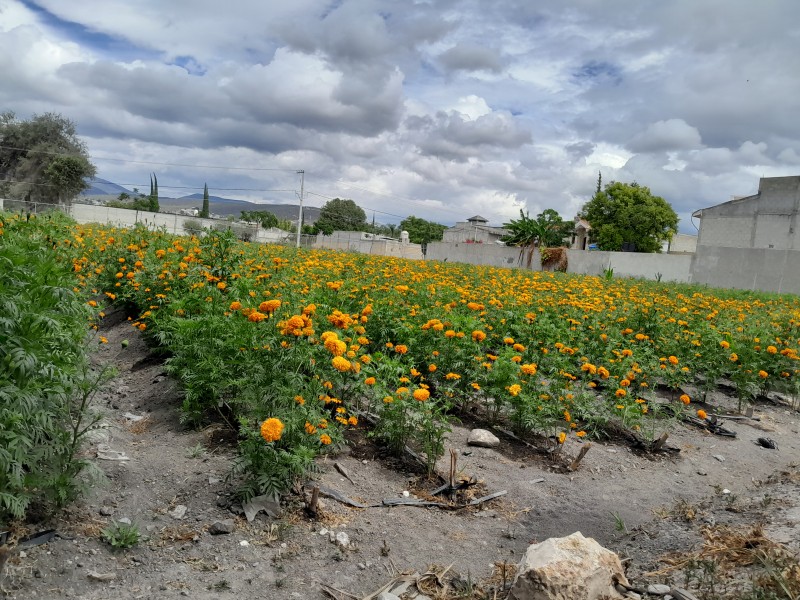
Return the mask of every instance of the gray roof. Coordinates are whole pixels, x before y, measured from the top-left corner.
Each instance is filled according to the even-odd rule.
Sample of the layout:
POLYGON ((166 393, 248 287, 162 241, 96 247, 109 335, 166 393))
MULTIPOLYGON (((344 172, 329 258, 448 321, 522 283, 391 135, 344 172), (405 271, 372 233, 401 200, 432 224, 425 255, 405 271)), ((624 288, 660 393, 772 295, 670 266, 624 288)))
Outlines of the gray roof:
POLYGON ((467 222, 477 222, 488 223, 487 219, 479 215, 477 215, 467 219, 467 222))

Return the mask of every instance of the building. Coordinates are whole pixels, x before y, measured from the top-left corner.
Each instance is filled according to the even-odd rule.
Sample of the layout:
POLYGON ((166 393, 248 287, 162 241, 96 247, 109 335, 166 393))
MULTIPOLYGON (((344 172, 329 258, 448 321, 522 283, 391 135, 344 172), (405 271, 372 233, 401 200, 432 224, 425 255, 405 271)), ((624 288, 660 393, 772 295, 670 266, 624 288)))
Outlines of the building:
POLYGON ((761 178, 757 195, 737 197, 727 202, 695 211, 692 216, 701 219, 698 246, 717 246, 739 248, 758 248, 800 250, 800 232, 798 218, 800 210, 800 176, 761 178))
POLYGON ((692 216, 700 219, 697 249, 692 261, 692 281, 713 286, 800 294, 800 193, 800 176, 760 178, 758 194, 733 199, 718 205, 695 211, 692 216))
POLYGON ((585 250, 589 249, 589 232, 591 229, 591 225, 586 220, 576 216, 575 219, 575 225, 571 240, 570 249, 577 250, 585 250))
POLYGON ((463 222, 458 222, 452 227, 444 231, 442 241, 446 243, 494 243, 499 242, 502 237, 508 235, 508 231, 501 227, 488 226, 488 220, 478 215, 476 215, 463 222))

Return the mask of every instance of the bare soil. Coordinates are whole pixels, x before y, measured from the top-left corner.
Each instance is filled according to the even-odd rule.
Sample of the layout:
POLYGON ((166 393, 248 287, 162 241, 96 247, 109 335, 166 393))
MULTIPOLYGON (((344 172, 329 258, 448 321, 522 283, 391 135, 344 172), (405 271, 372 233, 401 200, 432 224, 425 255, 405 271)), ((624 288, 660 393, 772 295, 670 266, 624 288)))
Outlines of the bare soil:
MULTIPOLYGON (((466 581, 487 581, 501 563, 516 564, 531 543, 580 531, 625 558, 629 579, 637 584, 670 583, 697 588, 699 581, 687 580, 687 553, 701 548, 703 527, 730 525, 740 532, 762 523, 766 538, 800 551, 800 474, 800 414, 784 403, 765 403, 755 406, 756 420, 725 420, 724 426, 736 432, 736 438, 720 437, 686 424, 676 424, 668 441, 681 452, 652 455, 636 454, 625 442, 595 442, 575 473, 552 468, 557 462, 505 437, 498 449, 467 447, 468 428, 455 425, 446 446, 457 451, 459 472, 480 479, 482 492, 508 491, 505 496, 476 507, 459 510, 409 506, 352 508, 324 495, 319 519, 309 519, 299 494, 283 499, 281 516, 272 519, 262 512, 250 523, 231 499, 233 485, 227 479, 235 452, 235 436, 221 424, 199 431, 185 428, 179 421, 180 391, 129 324, 121 322, 102 332, 110 341, 97 352, 97 363, 112 363, 119 372, 94 398, 105 426, 94 430, 86 454, 94 458, 101 443, 130 457, 124 461, 93 459, 107 480, 74 506, 45 522, 27 525, 29 533, 54 528, 58 535, 46 543, 16 550, 6 564, 1 586, 9 598, 151 599, 248 597, 278 599, 323 598, 322 584, 362 597, 379 588, 400 571, 424 571, 432 564, 449 566, 466 581), (100 531, 122 517, 130 519, 142 532, 142 540, 132 549, 117 551, 101 540, 100 531), (234 532, 214 536, 207 530, 216 521, 235 518, 234 532), (324 531, 348 534, 351 546, 342 550, 324 531), (759 437, 769 437, 777 443, 775 451, 755 444, 759 437), (182 519, 168 514, 181 504, 187 508, 182 519), (89 572, 110 577, 106 582, 91 579, 89 572), (126 413, 146 418, 135 422, 125 417, 126 413)), ((417 471, 389 458, 360 431, 352 435, 351 447, 318 459, 319 472, 308 482, 334 489, 349 498, 368 505, 388 498, 423 497, 440 482, 425 482, 417 471), (349 473, 352 483, 333 466, 336 462, 349 473)), ((732 399, 718 392, 709 411, 734 407, 732 399)), ((576 456, 579 444, 568 442, 563 453, 576 456)), ((448 453, 438 464, 440 473, 449 471, 448 453)))

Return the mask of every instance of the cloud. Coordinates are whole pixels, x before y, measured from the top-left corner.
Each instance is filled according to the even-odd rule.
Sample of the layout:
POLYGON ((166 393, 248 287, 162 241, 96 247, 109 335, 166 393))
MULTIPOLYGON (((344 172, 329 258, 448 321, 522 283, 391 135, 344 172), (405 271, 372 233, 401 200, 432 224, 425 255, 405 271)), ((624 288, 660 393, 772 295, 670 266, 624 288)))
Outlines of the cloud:
POLYGON ((444 66, 447 71, 481 71, 483 70, 495 73, 501 72, 503 68, 503 61, 500 53, 496 50, 474 44, 464 43, 452 47, 440 54, 438 58, 439 62, 444 66))
POLYGON ((701 136, 697 128, 691 126, 681 119, 670 119, 656 122, 648 126, 646 130, 633 136, 627 145, 628 149, 636 153, 659 152, 698 148, 702 146, 701 136))

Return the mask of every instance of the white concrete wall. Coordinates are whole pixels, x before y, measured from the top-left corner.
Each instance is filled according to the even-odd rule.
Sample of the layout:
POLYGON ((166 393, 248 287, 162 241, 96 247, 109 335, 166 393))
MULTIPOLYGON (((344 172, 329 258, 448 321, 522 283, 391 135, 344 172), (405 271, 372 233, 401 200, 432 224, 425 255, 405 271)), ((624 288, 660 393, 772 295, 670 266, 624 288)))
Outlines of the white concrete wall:
POLYGON ((424 259, 420 244, 403 243, 395 240, 372 240, 362 239, 361 232, 335 232, 329 236, 319 234, 311 247, 315 248, 357 252, 365 254, 388 256, 418 260, 424 259))
POLYGON ((696 251, 698 236, 694 235, 684 234, 679 234, 674 235, 668 246, 668 251, 671 253, 692 253, 696 251))
POLYGON ((698 246, 692 265, 693 282, 718 287, 800 294, 800 250, 789 250, 698 246))

